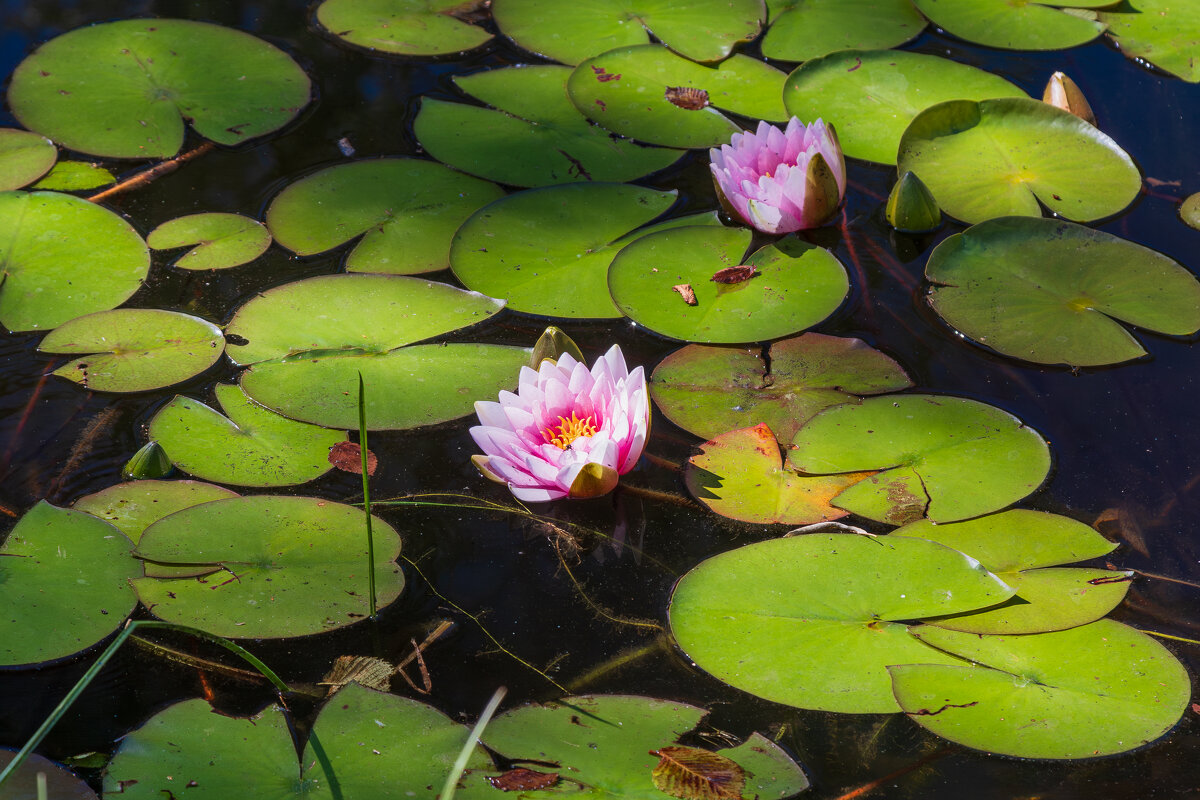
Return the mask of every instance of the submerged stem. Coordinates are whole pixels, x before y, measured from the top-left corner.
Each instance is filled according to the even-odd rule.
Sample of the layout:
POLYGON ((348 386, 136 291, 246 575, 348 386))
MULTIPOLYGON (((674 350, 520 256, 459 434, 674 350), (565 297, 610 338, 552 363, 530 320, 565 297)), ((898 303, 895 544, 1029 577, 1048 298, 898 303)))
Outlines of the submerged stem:
POLYGON ((203 155, 216 148, 216 144, 211 141, 207 141, 199 146, 172 159, 159 163, 120 182, 109 188, 85 198, 92 202, 98 202, 114 195, 125 192, 149 183, 161 176, 174 171, 187 162, 203 155))

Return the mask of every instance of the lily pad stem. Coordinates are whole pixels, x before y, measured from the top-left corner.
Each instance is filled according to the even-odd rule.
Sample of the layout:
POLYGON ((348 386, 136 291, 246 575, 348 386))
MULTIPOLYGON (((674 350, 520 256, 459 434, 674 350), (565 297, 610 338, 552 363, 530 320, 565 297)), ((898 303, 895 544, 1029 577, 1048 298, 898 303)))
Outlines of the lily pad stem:
POLYGON ((171 159, 157 164, 87 198, 90 202, 98 202, 114 195, 128 191, 151 182, 161 176, 174 171, 184 164, 215 149, 216 145, 213 141, 207 141, 193 149, 171 159))

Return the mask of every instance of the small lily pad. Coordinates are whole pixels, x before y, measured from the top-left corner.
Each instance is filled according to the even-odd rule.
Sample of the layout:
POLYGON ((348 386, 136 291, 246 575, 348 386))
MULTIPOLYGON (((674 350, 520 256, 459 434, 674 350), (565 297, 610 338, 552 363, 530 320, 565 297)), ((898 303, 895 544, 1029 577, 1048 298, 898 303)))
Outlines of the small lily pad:
POLYGON ((58 154, 57 147, 48 139, 33 132, 7 128, 0 128, 0 191, 10 191, 27 185, 46 174, 56 162, 58 154))
MULTIPOLYGON (((86 783, 64 767, 34 753, 30 753, 19 768, 7 778, 0 792, 0 800, 35 800, 41 796, 58 800, 97 800, 97 796, 86 783), (39 775, 46 780, 45 795, 39 795, 38 789, 39 775)), ((16 753, 9 750, 0 750, 0 768, 7 767, 16 753)))
POLYGON ((762 54, 769 58, 790 61, 807 61, 841 50, 887 49, 899 46, 914 38, 924 30, 927 21, 913 7, 910 0, 767 0, 771 24, 761 44, 762 54))
POLYGON ((1186 197, 1181 205, 1180 210, 1180 216, 1186 224, 1195 229, 1200 230, 1200 193, 1195 193, 1186 197))
POLYGON ((1062 50, 1083 44, 1097 37, 1105 28, 1105 24, 1074 9, 1112 5, 1115 0, 1040 0, 1036 2, 1011 2, 1007 0, 956 0, 949 2, 934 0, 912 0, 913 5, 937 26, 962 39, 989 47, 1019 50, 1062 50), (1073 10, 1067 11, 1053 6, 1071 6, 1073 10))
POLYGON ((60 161, 54 165, 46 175, 32 185, 31 189, 61 191, 86 191, 115 183, 115 177, 109 170, 96 164, 78 161, 60 161))
POLYGON ((1003 410, 965 398, 914 394, 868 398, 860 404, 835 406, 819 413, 801 428, 787 457, 790 465, 806 474, 829 474, 868 470, 883 471, 851 486, 834 500, 835 505, 868 518, 897 526, 925 516, 936 522, 959 521, 1001 509, 1032 493, 1044 480, 1050 468, 1049 448, 1042 436, 1003 410))
POLYGON ((158 226, 147 236, 147 244, 157 251, 198 244, 172 264, 177 268, 195 270, 209 270, 222 269, 248 263, 264 253, 271 243, 271 233, 260 223, 243 215, 228 213, 202 213, 176 218, 158 226))
POLYGON ((943 241, 930 256, 925 273, 932 284, 928 302, 948 324, 980 343, 1003 354, 1037 363, 1088 366, 1120 363, 1145 356, 1146 351, 1121 322, 1146 330, 1173 335, 1190 335, 1200 329, 1200 284, 1192 274, 1169 257, 1109 234, 1058 220, 1014 217, 989 220, 943 241))
POLYGON ((225 341, 219 327, 205 320, 183 313, 154 309, 119 309, 86 315, 67 322, 48 334, 38 347, 44 353, 84 354, 53 372, 92 391, 128 393, 148 391, 173 385, 198 375, 216 363, 224 352, 225 341))
POLYGON ((343 41, 372 51, 411 56, 430 56, 462 53, 486 44, 493 37, 487 31, 463 18, 475 7, 483 7, 484 2, 467 0, 325 0, 316 8, 316 19, 324 28, 343 41))
POLYGON ((1195 56, 1200 45, 1200 7, 1193 3, 1182 3, 1171 0, 1126 0, 1120 4, 1100 3, 1105 7, 1098 12, 1099 21, 1107 26, 1107 33, 1116 43, 1122 53, 1133 59, 1142 59, 1191 83, 1200 82, 1200 60, 1195 56))
POLYGON ((116 527, 135 544, 140 540, 142 533, 150 524, 176 511, 206 502, 239 496, 236 492, 226 488, 202 482, 186 480, 174 481, 142 480, 119 484, 80 498, 72 506, 74 510, 86 512, 107 521, 116 527))

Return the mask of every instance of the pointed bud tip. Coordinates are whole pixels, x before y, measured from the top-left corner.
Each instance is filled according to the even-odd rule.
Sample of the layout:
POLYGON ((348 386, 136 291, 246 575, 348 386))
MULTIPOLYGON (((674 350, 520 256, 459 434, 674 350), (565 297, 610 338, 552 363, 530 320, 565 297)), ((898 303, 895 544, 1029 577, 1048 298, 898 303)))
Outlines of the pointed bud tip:
POLYGON ((609 493, 615 488, 619 480, 619 475, 616 470, 598 463, 591 462, 584 465, 574 480, 570 489, 569 496, 574 499, 587 499, 601 496, 609 493))
POLYGON ((537 370, 542 362, 546 360, 555 362, 564 354, 569 354, 577 361, 582 363, 584 359, 581 351, 571 337, 555 326, 548 326, 534 345, 529 364, 531 368, 537 370))
POLYGON ((1093 110, 1080 89, 1071 78, 1060 71, 1053 74, 1046 85, 1042 98, 1044 102, 1068 112, 1095 126, 1096 120, 1093 110))
POLYGON ((941 225, 941 212, 934 197, 926 185, 912 171, 906 171, 897 182, 890 193, 886 206, 885 215, 889 224, 898 231, 905 233, 922 233, 934 230, 941 225))

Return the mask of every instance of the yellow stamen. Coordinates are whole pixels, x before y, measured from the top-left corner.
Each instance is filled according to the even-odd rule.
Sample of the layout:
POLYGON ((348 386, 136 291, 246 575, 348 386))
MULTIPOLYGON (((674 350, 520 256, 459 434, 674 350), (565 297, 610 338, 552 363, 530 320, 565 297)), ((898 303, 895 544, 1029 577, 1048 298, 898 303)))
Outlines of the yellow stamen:
POLYGON ((582 419, 578 418, 574 411, 569 418, 559 416, 559 425, 551 426, 543 430, 542 434, 547 443, 552 444, 565 451, 575 439, 584 436, 593 436, 598 432, 593 416, 588 416, 582 419))

